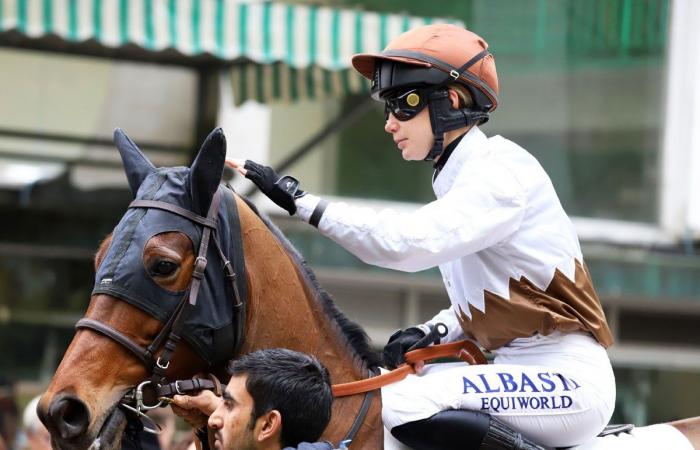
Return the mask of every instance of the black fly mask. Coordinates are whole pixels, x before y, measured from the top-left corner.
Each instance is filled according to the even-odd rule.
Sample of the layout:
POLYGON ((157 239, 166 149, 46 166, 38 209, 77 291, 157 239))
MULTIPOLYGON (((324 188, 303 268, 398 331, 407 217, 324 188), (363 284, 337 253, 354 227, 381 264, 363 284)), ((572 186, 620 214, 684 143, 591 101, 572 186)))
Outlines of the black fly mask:
POLYGON ((133 343, 125 342, 119 332, 95 321, 83 319, 77 326, 92 329, 112 337, 137 355, 145 364, 156 363, 152 369, 163 374, 167 361, 156 360, 156 348, 166 344, 160 357, 172 350, 181 338, 212 367, 233 358, 242 343, 247 292, 239 219, 233 192, 220 184, 225 159, 226 145, 222 130, 216 129, 207 137, 191 167, 155 168, 122 129, 115 132, 115 143, 121 155, 130 187, 136 198, 114 230, 111 243, 97 272, 93 294, 107 294, 125 301, 149 314, 164 324, 163 331, 149 348, 129 348, 133 343), (165 232, 182 232, 191 239, 197 259, 190 289, 180 292, 171 292, 158 285, 151 277, 143 263, 144 246, 153 236, 165 232))

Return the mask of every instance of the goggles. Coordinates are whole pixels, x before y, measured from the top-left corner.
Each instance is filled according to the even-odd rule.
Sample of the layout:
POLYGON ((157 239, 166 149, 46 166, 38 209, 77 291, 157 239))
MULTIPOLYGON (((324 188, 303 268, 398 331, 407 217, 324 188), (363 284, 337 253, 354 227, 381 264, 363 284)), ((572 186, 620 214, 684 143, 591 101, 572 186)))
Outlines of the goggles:
POLYGON ((430 90, 424 89, 412 89, 405 91, 399 92, 394 95, 391 95, 384 98, 385 104, 384 112, 385 116, 385 120, 388 120, 389 114, 393 114, 396 119, 400 121, 408 121, 417 115, 427 104, 430 90))

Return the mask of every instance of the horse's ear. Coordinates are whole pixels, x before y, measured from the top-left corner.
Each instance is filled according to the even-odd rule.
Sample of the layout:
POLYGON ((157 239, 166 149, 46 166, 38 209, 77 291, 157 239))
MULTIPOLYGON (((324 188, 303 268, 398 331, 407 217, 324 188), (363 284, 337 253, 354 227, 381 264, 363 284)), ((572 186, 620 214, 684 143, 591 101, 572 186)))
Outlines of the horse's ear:
POLYGON ((114 129, 114 142, 121 156, 130 189, 135 198, 139 188, 143 181, 148 175, 156 170, 155 166, 151 163, 136 145, 126 134, 121 128, 114 129))
POLYGON ((213 196, 219 186, 222 177, 226 154, 226 143, 224 134, 221 128, 216 128, 207 137, 201 147, 198 154, 191 167, 191 191, 194 210, 203 216, 206 216, 213 196))

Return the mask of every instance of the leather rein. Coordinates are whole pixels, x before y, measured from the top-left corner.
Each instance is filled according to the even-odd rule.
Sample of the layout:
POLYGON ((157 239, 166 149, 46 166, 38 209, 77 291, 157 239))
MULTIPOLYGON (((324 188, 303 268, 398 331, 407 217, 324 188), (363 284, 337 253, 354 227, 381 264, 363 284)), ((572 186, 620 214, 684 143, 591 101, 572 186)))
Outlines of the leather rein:
MULTIPOLYGON (((110 338, 131 352, 151 372, 151 377, 128 391, 120 401, 120 405, 153 423, 143 412, 163 406, 168 402, 163 398, 204 389, 211 389, 221 395, 221 386, 216 378, 204 379, 180 380, 167 384, 165 375, 176 347, 181 340, 185 319, 189 310, 196 306, 200 287, 208 262, 206 256, 212 241, 223 264, 224 274, 229 281, 234 295, 233 320, 236 325, 233 346, 236 355, 244 341, 246 305, 238 287, 238 275, 222 250, 215 233, 217 229, 217 217, 223 190, 216 190, 206 217, 200 216, 186 209, 170 203, 151 200, 135 200, 130 203, 129 208, 146 208, 163 210, 182 217, 202 226, 202 234, 189 290, 182 298, 172 314, 148 347, 143 347, 121 332, 106 324, 90 318, 82 318, 75 325, 75 329, 89 329, 110 338), (150 385, 157 402, 150 404, 144 403, 144 388, 150 385), (157 352, 162 346, 162 351, 158 356, 157 352)), ((144 430, 157 435, 161 430, 144 426, 144 430)))
POLYGON ((376 390, 388 385, 402 380, 410 374, 416 373, 416 365, 431 360, 442 358, 457 358, 469 364, 487 364, 487 360, 479 348, 472 342, 468 340, 462 340, 451 343, 432 345, 428 347, 410 351, 405 354, 406 363, 399 366, 395 369, 370 378, 352 382, 332 385, 333 395, 337 397, 350 396, 376 390))

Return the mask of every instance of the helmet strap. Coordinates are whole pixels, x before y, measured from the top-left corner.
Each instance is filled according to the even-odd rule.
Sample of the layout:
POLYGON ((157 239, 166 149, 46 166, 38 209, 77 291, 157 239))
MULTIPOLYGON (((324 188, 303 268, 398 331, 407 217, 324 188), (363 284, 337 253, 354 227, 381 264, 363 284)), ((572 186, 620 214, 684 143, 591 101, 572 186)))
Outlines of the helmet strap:
POLYGON ((441 155, 444 149, 444 133, 460 128, 482 123, 488 121, 489 115, 488 111, 474 110, 467 108, 453 109, 449 97, 448 91, 446 87, 439 87, 430 93, 428 106, 429 108, 430 120, 434 138, 432 147, 424 160, 427 161, 433 161, 441 155))

